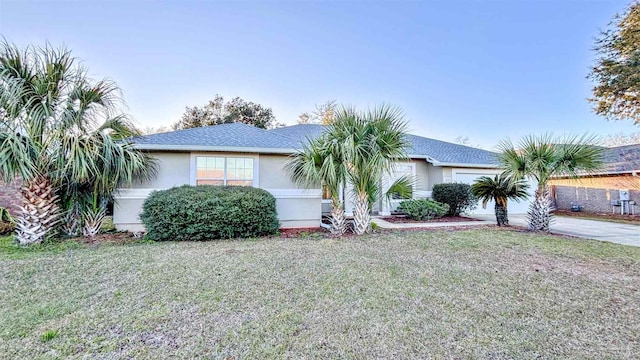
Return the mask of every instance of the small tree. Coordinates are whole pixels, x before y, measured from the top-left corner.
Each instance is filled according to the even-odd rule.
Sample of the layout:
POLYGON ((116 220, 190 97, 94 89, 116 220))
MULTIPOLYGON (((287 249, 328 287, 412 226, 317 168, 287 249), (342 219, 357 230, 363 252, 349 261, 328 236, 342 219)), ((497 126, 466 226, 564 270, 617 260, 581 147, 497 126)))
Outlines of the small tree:
POLYGON ((338 105, 335 100, 330 100, 320 105, 315 104, 315 110, 311 113, 306 112, 299 115, 298 124, 313 124, 330 125, 335 121, 338 109, 338 105))
POLYGON ((592 145, 594 138, 585 136, 579 137, 555 138, 549 135, 541 136, 527 136, 516 146, 508 139, 501 142, 499 146, 500 152, 499 161, 506 175, 515 180, 519 180, 529 177, 536 181, 538 185, 535 195, 535 199, 529 211, 529 229, 533 231, 549 231, 552 207, 549 197, 548 181, 555 176, 564 176, 575 177, 599 170, 602 165, 602 148, 592 145))
POLYGON ((293 182, 306 187, 315 187, 326 186, 332 201, 331 220, 331 230, 332 234, 340 236, 346 232, 346 219, 344 209, 344 204, 340 199, 340 193, 343 189, 347 178, 347 171, 344 150, 340 143, 328 141, 323 137, 317 139, 310 140, 307 144, 303 145, 303 149, 292 155, 291 160, 287 163, 286 167, 293 182))
POLYGON ((445 183, 441 184, 437 184, 433 186, 432 197, 435 201, 449 205, 447 216, 458 216, 462 213, 474 209, 477 205, 478 199, 470 192, 470 185, 462 183, 445 183))
POLYGON ((593 98, 589 99, 593 106, 596 113, 610 119, 630 119, 636 124, 640 123, 640 69, 640 6, 639 2, 634 2, 621 14, 617 14, 611 24, 611 28, 601 33, 601 37, 597 39, 595 49, 599 57, 589 76, 595 83, 593 90, 593 98))
MULTIPOLYGON (((370 230, 371 222, 370 213, 372 204, 382 195, 381 182, 383 175, 391 173, 394 168, 394 163, 407 159, 406 149, 408 145, 406 134, 406 123, 400 108, 383 105, 365 112, 359 112, 352 108, 344 107, 338 111, 335 121, 329 127, 323 140, 339 149, 345 166, 347 183, 352 186, 355 199, 354 218, 354 233, 362 234, 370 230)), ((390 187, 396 193, 402 184, 409 184, 406 178, 402 178, 390 187)))
POLYGON ((483 208, 486 208, 487 203, 492 200, 495 204, 494 209, 498 226, 508 225, 508 218, 507 203, 509 199, 518 202, 525 199, 529 196, 527 192, 528 186, 525 180, 513 180, 501 173, 493 178, 486 176, 482 176, 472 185, 470 189, 473 194, 482 201, 483 208))
POLYGON ((181 119, 171 127, 175 130, 237 122, 255 126, 261 128, 267 129, 275 126, 275 119, 272 109, 252 102, 248 102, 238 97, 235 98, 225 103, 222 96, 216 94, 215 98, 203 107, 187 107, 181 119))

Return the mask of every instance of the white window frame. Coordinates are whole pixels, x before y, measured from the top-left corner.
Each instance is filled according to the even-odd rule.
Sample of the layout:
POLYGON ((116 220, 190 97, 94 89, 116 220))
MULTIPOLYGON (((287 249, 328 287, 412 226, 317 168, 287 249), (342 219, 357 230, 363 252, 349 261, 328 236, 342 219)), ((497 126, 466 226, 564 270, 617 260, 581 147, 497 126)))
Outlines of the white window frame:
MULTIPOLYGON (((413 160, 411 161, 399 161, 394 163, 393 171, 389 174, 385 174, 382 180, 382 187, 386 193, 393 182, 392 180, 395 176, 396 166, 407 166, 411 167, 411 176, 416 180, 416 164, 413 160)), ((391 211, 396 209, 396 208, 402 201, 410 199, 387 199, 383 197, 379 201, 379 208, 378 213, 383 216, 391 215, 391 211)), ((411 185, 411 199, 416 199, 416 184, 411 185)))
MULTIPOLYGON (((395 167, 398 166, 409 166, 411 169, 411 173, 410 175, 414 181, 417 180, 417 176, 416 163, 412 161, 413 162, 395 162, 393 171, 391 171, 395 173, 395 167)), ((412 196, 411 200, 415 198, 416 187, 417 187, 415 183, 411 186, 412 188, 412 196)), ((390 174, 388 174, 387 177, 387 182, 386 186, 389 187, 392 183, 390 174)), ((392 201, 402 201, 407 200, 409 199, 392 199, 392 201)))
POLYGON ((213 157, 224 158, 224 173, 223 184, 227 184, 227 158, 242 158, 253 159, 253 182, 251 186, 255 187, 259 187, 259 154, 239 154, 217 153, 212 153, 200 152, 196 153, 191 153, 190 162, 190 185, 197 185, 197 157, 213 157))

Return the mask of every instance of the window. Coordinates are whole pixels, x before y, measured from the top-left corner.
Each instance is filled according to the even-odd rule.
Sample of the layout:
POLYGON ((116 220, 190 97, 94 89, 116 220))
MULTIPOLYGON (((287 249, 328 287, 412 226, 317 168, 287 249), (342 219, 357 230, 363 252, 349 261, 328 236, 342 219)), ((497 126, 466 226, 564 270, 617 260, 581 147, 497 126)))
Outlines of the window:
MULTIPOLYGON (((415 169, 413 164, 396 164, 393 173, 390 178, 391 184, 396 181, 403 177, 410 179, 415 178, 415 169)), ((392 191, 391 196, 392 200, 404 200, 413 198, 413 186, 411 186, 408 193, 402 194, 398 191, 392 191)))
POLYGON ((322 200, 330 200, 332 199, 331 194, 329 190, 329 188, 326 184, 322 184, 322 200))
POLYGON ((250 158, 220 157, 196 156, 196 185, 225 185, 252 186, 254 179, 254 159, 250 158))

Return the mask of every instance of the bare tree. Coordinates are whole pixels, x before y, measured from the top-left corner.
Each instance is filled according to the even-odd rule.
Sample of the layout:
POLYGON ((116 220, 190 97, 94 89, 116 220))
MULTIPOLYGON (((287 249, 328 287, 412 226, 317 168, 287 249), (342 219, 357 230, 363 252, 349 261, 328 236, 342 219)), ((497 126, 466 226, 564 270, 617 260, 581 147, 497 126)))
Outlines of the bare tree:
POLYGON ((315 110, 310 113, 306 112, 299 115, 298 124, 318 124, 327 125, 331 124, 335 121, 337 108, 337 102, 334 100, 329 100, 324 103, 319 105, 317 103, 315 106, 315 110))

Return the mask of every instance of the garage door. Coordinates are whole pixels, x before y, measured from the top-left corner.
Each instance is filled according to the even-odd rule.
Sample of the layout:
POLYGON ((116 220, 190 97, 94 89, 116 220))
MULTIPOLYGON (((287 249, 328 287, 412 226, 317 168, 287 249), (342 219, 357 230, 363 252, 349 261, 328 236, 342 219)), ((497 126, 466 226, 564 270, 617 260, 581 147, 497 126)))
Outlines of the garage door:
MULTIPOLYGON (((486 170, 486 171, 477 170, 455 169, 452 172, 453 182, 472 184, 481 176, 487 176, 494 177, 499 171, 486 170)), ((528 210, 530 201, 534 196, 530 196, 529 200, 521 201, 519 203, 509 200, 508 203, 508 210, 509 214, 525 214, 528 210)), ((481 201, 475 210, 470 213, 475 214, 494 214, 494 202, 490 201, 484 210, 482 207, 481 201)), ((533 195, 533 187, 530 187, 530 194, 533 195)))

